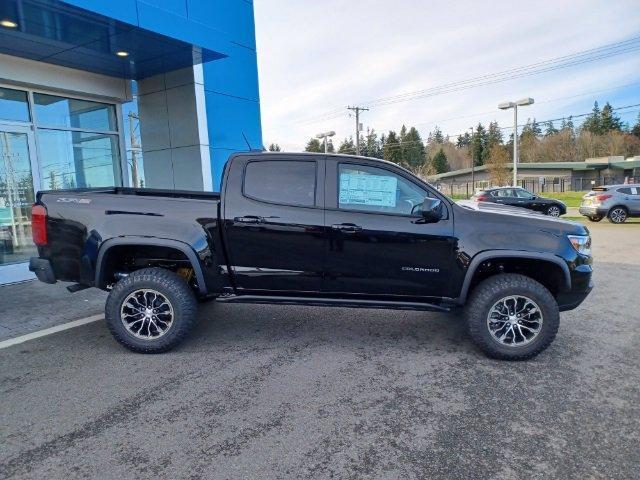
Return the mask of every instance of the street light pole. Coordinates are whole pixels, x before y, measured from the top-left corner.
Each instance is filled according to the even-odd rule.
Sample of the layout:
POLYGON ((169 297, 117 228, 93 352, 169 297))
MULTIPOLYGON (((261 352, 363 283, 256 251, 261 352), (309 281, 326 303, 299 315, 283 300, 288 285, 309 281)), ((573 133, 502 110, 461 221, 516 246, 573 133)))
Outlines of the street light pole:
POLYGON ((324 142, 324 154, 328 153, 328 137, 331 137, 335 135, 335 131, 328 131, 330 132, 325 132, 317 134, 316 137, 318 139, 322 139, 324 142))
POLYGON ((517 188, 517 183, 518 153, 518 134, 517 111, 518 106, 527 106, 534 103, 534 99, 527 97, 514 102, 504 102, 499 104, 497 108, 504 110, 514 108, 514 120, 513 143, 513 186, 517 188))

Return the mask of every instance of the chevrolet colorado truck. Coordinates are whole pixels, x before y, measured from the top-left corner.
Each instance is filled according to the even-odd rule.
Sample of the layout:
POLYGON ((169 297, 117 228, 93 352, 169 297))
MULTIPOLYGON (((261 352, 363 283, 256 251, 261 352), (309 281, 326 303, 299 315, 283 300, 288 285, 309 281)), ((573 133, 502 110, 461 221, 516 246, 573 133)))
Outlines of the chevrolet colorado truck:
POLYGON ((399 165, 375 159, 339 155, 253 152, 233 155, 225 167, 220 193, 123 188, 83 189, 39 192, 32 210, 33 238, 39 254, 30 260, 30 268, 42 282, 71 281, 70 292, 91 286, 109 291, 104 315, 109 329, 118 341, 133 351, 148 353, 165 352, 180 343, 194 326, 199 300, 232 303, 262 303, 417 310, 445 312, 463 308, 470 336, 483 352, 493 358, 516 360, 532 358, 547 347, 557 335, 560 311, 576 308, 593 288, 589 232, 585 226, 506 206, 459 205, 399 165))

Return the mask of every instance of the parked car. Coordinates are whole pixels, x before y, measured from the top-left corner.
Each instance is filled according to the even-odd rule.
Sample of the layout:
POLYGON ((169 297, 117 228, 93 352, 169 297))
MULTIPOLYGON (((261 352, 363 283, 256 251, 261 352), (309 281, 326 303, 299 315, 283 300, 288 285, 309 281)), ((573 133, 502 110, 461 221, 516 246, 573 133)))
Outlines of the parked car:
POLYGON ((585 195, 582 200, 579 210, 580 214, 586 216, 590 221, 599 222, 604 218, 608 218, 610 222, 618 224, 623 223, 630 217, 640 217, 640 184, 632 184, 628 185, 617 185, 597 187, 585 195))
POLYGON ((29 263, 41 282, 53 283, 58 280, 76 282, 70 290, 94 287, 110 291, 105 308, 106 323, 116 339, 131 350, 150 353, 166 351, 181 342, 196 322, 197 299, 229 303, 258 303, 446 311, 464 307, 471 339, 489 356, 504 359, 526 359, 535 356, 554 340, 559 324, 559 312, 577 307, 593 289, 589 231, 579 223, 525 214, 522 209, 480 209, 478 204, 458 205, 431 186, 396 164, 374 159, 336 155, 265 153, 234 154, 224 169, 221 194, 123 188, 39 192, 32 212, 34 241, 39 253, 29 263))
POLYGON ((500 187, 482 190, 472 197, 472 200, 479 202, 489 202, 519 207, 539 212, 553 217, 557 217, 566 214, 566 205, 562 202, 558 200, 537 196, 522 188, 508 187, 500 187))

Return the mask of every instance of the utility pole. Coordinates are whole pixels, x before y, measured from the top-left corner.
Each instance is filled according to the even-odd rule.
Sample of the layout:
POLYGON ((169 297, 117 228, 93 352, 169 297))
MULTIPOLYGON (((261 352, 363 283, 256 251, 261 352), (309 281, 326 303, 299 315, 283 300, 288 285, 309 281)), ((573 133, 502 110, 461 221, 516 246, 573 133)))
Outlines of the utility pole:
POLYGON ((473 149, 473 133, 474 135, 473 127, 470 127, 471 134, 469 147, 470 145, 471 161, 471 169, 472 191, 472 195, 476 194, 475 193, 475 161, 473 149))
POLYGON ((136 140, 135 134, 135 130, 133 124, 133 119, 137 119, 139 118, 137 114, 131 111, 130 111, 128 115, 129 119, 129 129, 131 146, 132 162, 132 182, 134 188, 138 188, 138 171, 137 164, 136 151, 139 147, 136 140))
POLYGON ((361 130, 359 119, 359 115, 361 111, 369 111, 369 109, 362 107, 357 106, 353 107, 347 107, 347 109, 355 112, 356 128, 356 155, 360 156, 360 144, 359 133, 361 130))

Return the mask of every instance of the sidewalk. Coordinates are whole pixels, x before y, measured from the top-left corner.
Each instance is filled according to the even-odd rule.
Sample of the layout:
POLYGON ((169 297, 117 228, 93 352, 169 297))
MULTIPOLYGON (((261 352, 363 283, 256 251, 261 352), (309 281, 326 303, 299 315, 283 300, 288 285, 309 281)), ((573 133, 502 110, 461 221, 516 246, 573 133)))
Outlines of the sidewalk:
POLYGON ((35 280, 0 287, 0 340, 4 340, 103 312, 107 293, 94 288, 85 290, 72 294, 66 290, 67 283, 59 282, 53 285, 45 284, 35 280))

